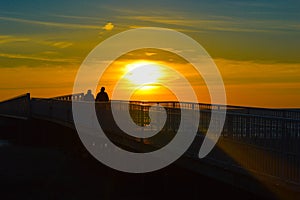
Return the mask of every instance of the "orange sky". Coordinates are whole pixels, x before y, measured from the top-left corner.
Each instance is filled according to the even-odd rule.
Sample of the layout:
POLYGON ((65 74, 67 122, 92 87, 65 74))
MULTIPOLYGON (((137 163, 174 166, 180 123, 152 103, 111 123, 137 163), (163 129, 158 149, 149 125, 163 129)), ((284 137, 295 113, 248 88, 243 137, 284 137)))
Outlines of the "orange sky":
MULTIPOLYGON (((259 63, 244 61, 237 61, 221 59, 214 59, 222 75, 226 90, 228 104, 237 105, 267 107, 299 107, 300 87, 299 78, 300 68, 298 64, 288 63, 259 63)), ((75 77, 77 72, 77 68, 72 66, 51 68, 52 67, 34 68, 24 66, 17 68, 0 68, 1 74, 6 74, 0 78, 1 85, 7 85, 7 88, 2 88, 0 97, 2 100, 28 92, 29 92, 35 97, 47 97, 63 95, 71 93, 75 77)), ((111 97, 116 82, 126 71, 126 65, 142 60, 157 63, 162 63, 167 66, 172 67, 179 71, 186 76, 193 86, 197 94, 199 102, 210 103, 209 93, 201 76, 194 70, 192 66, 174 54, 165 52, 160 55, 159 51, 152 50, 153 55, 149 56, 149 51, 136 51, 129 57, 125 55, 113 63, 105 72, 99 83, 99 87, 104 86, 111 97), (172 62, 168 61, 172 57, 172 62)), ((146 91, 141 90, 133 95, 132 99, 165 100, 174 100, 174 96, 170 95, 171 93, 165 94, 169 90, 160 88, 158 89, 153 88, 146 91)), ((171 78, 165 74, 165 79, 171 78)))

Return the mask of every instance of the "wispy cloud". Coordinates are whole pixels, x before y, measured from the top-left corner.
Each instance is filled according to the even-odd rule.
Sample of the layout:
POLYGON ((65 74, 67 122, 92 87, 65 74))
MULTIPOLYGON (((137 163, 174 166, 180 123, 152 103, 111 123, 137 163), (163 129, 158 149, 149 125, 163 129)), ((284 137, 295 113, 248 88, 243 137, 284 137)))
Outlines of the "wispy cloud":
POLYGON ((37 41, 37 43, 44 45, 46 45, 62 49, 67 48, 73 45, 73 43, 72 42, 64 41, 37 41))
MULTIPOLYGON (((201 30, 193 30, 189 28, 179 28, 177 27, 172 29, 182 32, 189 33, 195 33, 204 32, 201 30)), ((128 26, 128 28, 133 29, 140 28, 144 28, 148 26, 146 26, 145 26, 132 25, 128 26)))
POLYGON ((237 26, 238 24, 232 21, 225 20, 205 19, 200 19, 178 18, 174 17, 156 16, 151 16, 137 15, 135 16, 119 16, 119 18, 123 19, 127 19, 129 20, 147 22, 153 24, 160 24, 170 26, 176 26, 180 27, 180 29, 184 31, 193 29, 202 30, 207 30, 226 31, 254 31, 248 28, 242 28, 237 26))
POLYGON ((69 42, 57 42, 53 43, 53 46, 56 47, 61 48, 65 48, 69 47, 73 45, 73 43, 69 42))
POLYGON ((0 57, 6 58, 17 59, 26 59, 38 61, 56 62, 61 63, 71 63, 78 62, 78 60, 69 58, 50 58, 38 56, 29 55, 13 54, 0 53, 0 57))
POLYGON ((97 22, 101 21, 101 19, 97 17, 84 16, 70 15, 55 14, 53 14, 49 16, 52 16, 61 18, 72 19, 78 19, 83 20, 87 20, 91 21, 89 20, 97 21, 97 22))
POLYGON ((151 56, 158 54, 154 52, 145 52, 145 55, 150 57, 151 56))
POLYGON ((46 26, 59 27, 65 28, 80 29, 99 29, 102 27, 95 25, 88 25, 82 24, 64 23, 57 22, 41 21, 37 20, 25 19, 9 17, 2 17, 1 15, 0 20, 2 20, 16 22, 20 23, 24 23, 38 25, 46 26))
POLYGON ((10 35, 0 35, 0 44, 10 43, 15 42, 26 42, 30 40, 29 38, 18 37, 10 35))
POLYGON ((178 19, 170 18, 162 16, 151 16, 141 15, 138 15, 134 16, 119 16, 118 18, 133 20, 149 22, 155 23, 159 23, 173 25, 187 25, 185 26, 195 25, 196 20, 187 21, 187 20, 182 19, 178 19))
POLYGON ((155 15, 157 16, 141 15, 131 15, 127 16, 125 15, 121 15, 116 17, 120 19, 125 19, 129 20, 133 22, 146 22, 152 24, 159 24, 163 25, 180 27, 183 31, 190 30, 203 30, 220 31, 243 32, 275 32, 296 31, 300 31, 300 28, 298 24, 294 22, 289 22, 281 20, 255 20, 236 18, 221 16, 212 16, 204 18, 199 17, 195 19, 195 18, 180 16, 163 16, 155 15))

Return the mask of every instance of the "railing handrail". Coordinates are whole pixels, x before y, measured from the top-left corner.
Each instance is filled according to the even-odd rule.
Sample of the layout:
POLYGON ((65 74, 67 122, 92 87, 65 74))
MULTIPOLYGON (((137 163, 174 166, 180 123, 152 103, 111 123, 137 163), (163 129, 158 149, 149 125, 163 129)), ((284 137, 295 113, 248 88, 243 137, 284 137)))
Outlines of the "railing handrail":
POLYGON ((30 104, 30 93, 26 93, 10 99, 0 102, 0 114, 3 116, 15 118, 25 119, 29 118, 31 113, 30 104))
POLYGON ((27 94, 22 94, 8 99, 1 101, 0 104, 10 102, 8 101, 12 101, 26 97, 29 99, 30 99, 30 93, 25 93, 27 94))
MULTIPOLYGON (((295 108, 291 109, 277 108, 270 108, 252 107, 240 106, 230 105, 214 104, 202 103, 188 102, 166 101, 150 101, 128 100, 130 101, 122 100, 112 100, 109 102, 129 103, 134 105, 149 106, 156 104, 160 105, 165 104, 164 106, 170 108, 180 108, 180 106, 185 104, 190 105, 197 105, 200 110, 203 110, 203 107, 208 110, 217 109, 226 109, 227 113, 253 115, 258 115, 270 117, 282 118, 287 119, 300 120, 300 110, 296 110, 295 108)), ((71 101, 74 100, 79 101, 83 101, 84 93, 79 93, 75 94, 71 94, 49 98, 40 98, 38 99, 57 100, 71 101)), ((26 93, 0 102, 0 104, 6 103, 20 99, 26 97, 30 100, 30 93, 26 93)))
POLYGON ((59 96, 48 98, 51 99, 60 99, 68 97, 81 96, 79 95, 84 96, 84 93, 75 93, 77 94, 72 94, 59 96))

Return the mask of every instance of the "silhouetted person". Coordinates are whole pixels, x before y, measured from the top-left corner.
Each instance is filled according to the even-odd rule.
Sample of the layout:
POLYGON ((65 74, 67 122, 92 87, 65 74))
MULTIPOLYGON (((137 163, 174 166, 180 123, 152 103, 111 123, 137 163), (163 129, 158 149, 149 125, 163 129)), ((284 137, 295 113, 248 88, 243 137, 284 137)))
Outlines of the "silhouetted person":
POLYGON ((88 90, 86 94, 84 96, 84 101, 93 101, 94 100, 94 96, 91 92, 91 90, 88 90))
POLYGON ((105 91, 105 87, 101 87, 101 91, 97 94, 96 99, 96 101, 109 101, 109 99, 108 95, 105 91))

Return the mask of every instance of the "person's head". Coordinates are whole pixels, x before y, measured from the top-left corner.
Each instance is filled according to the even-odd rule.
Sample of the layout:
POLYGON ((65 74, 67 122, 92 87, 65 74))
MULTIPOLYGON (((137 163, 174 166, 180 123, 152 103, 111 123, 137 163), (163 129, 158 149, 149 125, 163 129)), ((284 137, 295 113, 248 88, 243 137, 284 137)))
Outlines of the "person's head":
POLYGON ((101 87, 101 92, 104 92, 105 91, 105 87, 101 87))
POLYGON ((87 94, 91 94, 91 90, 89 90, 88 89, 87 94))

